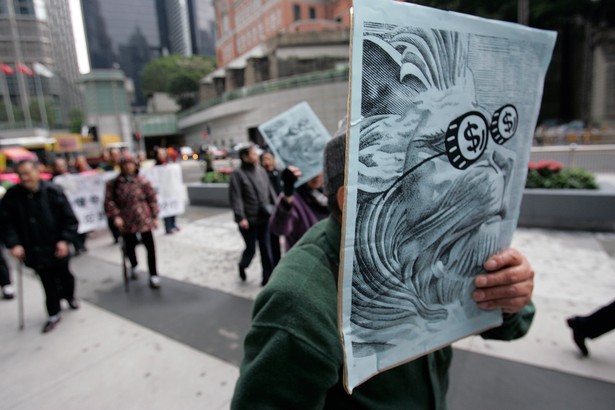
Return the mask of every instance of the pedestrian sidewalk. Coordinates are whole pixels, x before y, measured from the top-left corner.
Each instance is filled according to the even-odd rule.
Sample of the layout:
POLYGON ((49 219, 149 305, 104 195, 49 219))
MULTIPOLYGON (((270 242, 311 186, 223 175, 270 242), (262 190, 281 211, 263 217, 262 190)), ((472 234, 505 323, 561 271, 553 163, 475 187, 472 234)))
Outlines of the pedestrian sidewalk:
POLYGON ((236 367, 83 301, 79 311, 64 310, 62 320, 56 329, 48 334, 40 334, 46 318, 42 288, 38 280, 30 271, 24 275, 25 330, 18 330, 17 301, 0 301, 0 333, 2 337, 0 355, 0 409, 34 409, 57 410, 86 409, 90 410, 127 409, 228 409, 238 371, 236 367))
MULTIPOLYGON (((98 232, 88 240, 89 253, 72 262, 85 301, 79 311, 66 310, 59 326, 48 335, 39 334, 45 319, 42 288, 31 272, 25 275, 26 329, 17 330, 17 301, 0 301, 0 328, 2 351, 0 355, 0 409, 73 409, 144 408, 215 409, 228 408, 238 373, 237 364, 242 354, 243 339, 249 318, 249 303, 260 291, 260 263, 256 258, 248 270, 248 281, 240 282, 237 272, 237 262, 243 249, 243 242, 229 210, 191 207, 178 221, 182 231, 172 235, 156 232, 156 243, 162 286, 160 292, 147 289, 145 279, 132 284, 130 293, 124 294, 120 270, 120 251, 106 232, 98 232), (157 303, 163 305, 161 309, 147 311, 157 303), (190 308, 190 315, 178 312, 190 308), (217 320, 205 323, 201 317, 217 320), (225 344, 220 349, 212 343, 225 344), (239 315, 247 316, 240 322, 239 315)), ((598 381, 615 384, 615 333, 587 343, 592 356, 585 359, 580 358, 565 322, 567 316, 588 313, 615 298, 615 263, 605 250, 615 242, 615 235, 519 228, 512 243, 526 255, 536 271, 535 303, 538 309, 535 322, 526 338, 511 343, 483 340, 477 337, 466 338, 454 345, 473 357, 460 367, 478 376, 482 366, 469 363, 482 363, 480 357, 490 356, 506 369, 518 364, 520 378, 529 368, 541 368, 594 380, 601 392, 606 389, 598 381)), ((145 273, 146 260, 143 247, 138 248, 138 258, 145 273)), ((575 386, 567 385, 557 389, 574 390, 575 386)), ((550 392, 542 392, 546 404, 550 392)), ((492 405, 499 397, 487 397, 492 405)), ((518 408, 550 408, 537 405, 518 408)))

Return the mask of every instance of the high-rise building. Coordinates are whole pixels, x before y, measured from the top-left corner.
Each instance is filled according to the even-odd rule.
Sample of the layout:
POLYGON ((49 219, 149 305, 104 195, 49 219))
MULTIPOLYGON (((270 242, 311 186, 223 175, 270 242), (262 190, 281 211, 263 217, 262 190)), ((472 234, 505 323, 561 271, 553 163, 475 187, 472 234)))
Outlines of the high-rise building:
POLYGON ((68 0, 47 0, 47 11, 52 47, 53 61, 55 80, 59 88, 60 111, 63 124, 68 121, 68 113, 70 109, 83 107, 83 96, 78 84, 80 76, 74 38, 74 34, 68 0))
POLYGON ((205 19, 208 10, 206 6, 197 0, 81 0, 90 65, 92 69, 120 69, 134 82, 136 106, 145 106, 145 101, 141 91, 141 71, 148 62, 160 56, 171 54, 191 55, 196 52, 202 55, 204 37, 196 27, 212 27, 211 23, 215 17, 211 6, 209 20, 205 19))
POLYGON ((0 0, 0 62, 12 68, 15 74, 6 75, 9 97, 13 104, 20 107, 24 111, 28 111, 29 102, 41 95, 52 103, 57 124, 66 124, 68 109, 81 106, 81 97, 77 83, 79 75, 71 21, 67 0, 0 0), (41 64, 50 70, 52 77, 31 75, 36 73, 28 73, 28 69, 32 69, 35 63, 41 64), (18 68, 19 63, 23 64, 21 72, 18 68), (8 7, 13 4, 12 10, 8 7))
POLYGON ((174 54, 178 54, 186 56, 192 55, 192 41, 190 33, 190 28, 188 6, 188 0, 164 0, 166 23, 167 21, 167 32, 169 40, 169 48, 174 54))
POLYGON ((212 0, 188 0, 188 5, 190 24, 190 32, 192 43, 192 50, 193 54, 198 55, 213 56, 216 54, 215 45, 216 27, 214 6, 212 0))
POLYGON ((141 81, 140 74, 144 66, 151 60, 163 54, 163 48, 159 16, 156 2, 152 0, 133 0, 129 1, 119 0, 82 0, 82 10, 91 70, 102 69, 121 69, 133 82, 135 87, 136 105, 144 105, 144 100, 140 90, 141 81))

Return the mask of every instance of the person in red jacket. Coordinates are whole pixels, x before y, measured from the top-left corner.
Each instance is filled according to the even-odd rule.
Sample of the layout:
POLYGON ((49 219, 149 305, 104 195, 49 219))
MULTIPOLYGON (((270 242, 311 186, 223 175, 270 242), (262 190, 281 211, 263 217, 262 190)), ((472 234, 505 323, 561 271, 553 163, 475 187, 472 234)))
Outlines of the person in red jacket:
POLYGON ((135 250, 138 240, 137 235, 141 236, 141 240, 147 249, 150 278, 149 283, 152 288, 156 289, 160 287, 160 280, 157 273, 155 247, 152 231, 157 228, 157 216, 159 211, 155 192, 151 184, 137 173, 137 164, 133 156, 124 156, 120 162, 120 175, 106 184, 105 211, 108 217, 113 219, 114 224, 121 231, 127 256, 131 264, 131 279, 137 279, 138 275, 136 271, 137 261, 135 250))

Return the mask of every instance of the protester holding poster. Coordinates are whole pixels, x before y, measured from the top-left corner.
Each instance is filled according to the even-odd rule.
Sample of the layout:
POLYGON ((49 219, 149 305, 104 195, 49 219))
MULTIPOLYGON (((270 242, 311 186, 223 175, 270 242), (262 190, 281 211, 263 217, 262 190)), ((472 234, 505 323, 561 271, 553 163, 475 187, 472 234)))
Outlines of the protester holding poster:
MULTIPOLYGON (((345 389, 342 376, 344 359, 338 326, 338 271, 340 264, 341 223, 343 216, 344 191, 345 127, 327 144, 324 157, 325 190, 332 216, 316 224, 281 261, 269 285, 258 295, 254 305, 252 325, 245 339, 245 353, 231 407, 232 409, 259 408, 329 408, 333 409, 376 408, 444 409, 452 349, 447 347, 379 374, 358 387, 349 395, 345 389)), ((514 249, 508 249, 485 261, 485 269, 491 273, 479 275, 474 282, 479 291, 475 296, 476 301, 488 309, 505 308, 504 322, 500 327, 481 334, 486 338, 508 340, 520 337, 526 333, 533 318, 534 309, 530 302, 532 293, 533 271, 526 259, 514 249)))
MULTIPOLYGON (((170 215, 163 218, 165 230, 166 235, 171 234, 180 230, 176 223, 176 215, 170 215)), ((156 157, 155 162, 156 166, 160 166, 167 165, 169 161, 168 160, 168 155, 167 151, 163 148, 158 148, 156 151, 156 157)))
POLYGON ((121 233, 123 239, 126 253, 131 265, 131 279, 138 279, 136 268, 138 263, 135 251, 139 235, 147 250, 150 277, 149 281, 150 287, 156 289, 160 287, 160 280, 157 273, 155 248, 154 239, 152 231, 157 228, 157 218, 159 210, 155 192, 150 182, 137 174, 137 163, 133 157, 127 155, 120 160, 120 175, 106 184, 105 203, 105 209, 107 216, 111 218, 121 233))
POLYGON ((285 237, 286 247, 287 252, 312 226, 329 215, 326 196, 322 193, 323 177, 322 173, 312 178, 295 189, 295 183, 301 176, 301 172, 298 168, 290 166, 282 172, 283 192, 278 198, 275 210, 270 220, 269 228, 273 234, 285 237))

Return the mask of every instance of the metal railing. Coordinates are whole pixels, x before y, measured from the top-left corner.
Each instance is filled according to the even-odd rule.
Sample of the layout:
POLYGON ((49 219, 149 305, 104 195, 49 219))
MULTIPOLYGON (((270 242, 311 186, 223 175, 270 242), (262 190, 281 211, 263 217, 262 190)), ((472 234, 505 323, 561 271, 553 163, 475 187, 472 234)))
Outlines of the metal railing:
POLYGON ((565 146, 548 146, 532 147, 530 158, 531 161, 552 160, 560 162, 567 167, 578 167, 594 173, 615 173, 615 144, 593 145, 578 145, 573 143, 565 146))

